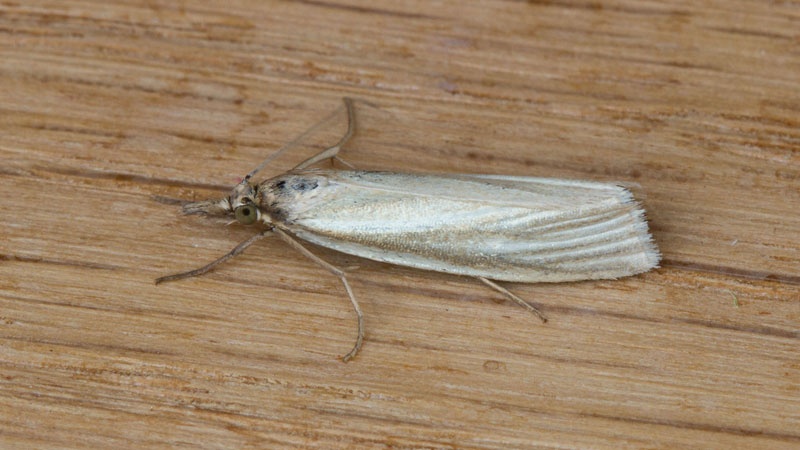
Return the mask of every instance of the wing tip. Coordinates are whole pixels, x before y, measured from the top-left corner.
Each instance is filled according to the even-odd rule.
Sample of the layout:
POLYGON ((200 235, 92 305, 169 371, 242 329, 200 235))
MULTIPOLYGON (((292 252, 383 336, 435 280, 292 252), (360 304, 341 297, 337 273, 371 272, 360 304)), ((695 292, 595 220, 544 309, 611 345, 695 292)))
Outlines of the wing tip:
POLYGON ((626 192, 630 195, 630 203, 633 209, 632 213, 634 216, 634 227, 640 243, 641 249, 644 259, 640 273, 646 272, 660 267, 660 263, 662 259, 662 255, 649 228, 649 224, 646 212, 641 203, 634 199, 631 193, 626 188, 626 192))

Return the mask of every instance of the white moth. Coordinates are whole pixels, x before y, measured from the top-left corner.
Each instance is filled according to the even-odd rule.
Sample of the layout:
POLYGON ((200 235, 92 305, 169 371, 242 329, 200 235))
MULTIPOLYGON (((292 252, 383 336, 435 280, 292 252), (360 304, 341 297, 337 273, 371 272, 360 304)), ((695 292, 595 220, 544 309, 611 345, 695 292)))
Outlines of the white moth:
POLYGON ((255 184, 251 179, 272 157, 255 169, 224 199, 185 204, 183 213, 235 217, 241 224, 260 224, 264 229, 222 257, 202 268, 157 279, 156 283, 200 275, 238 254, 265 235, 275 234, 339 278, 344 285, 358 318, 356 345, 343 358, 346 362, 359 351, 363 339, 363 316, 343 271, 320 259, 300 244, 295 238, 359 257, 422 269, 475 277, 545 319, 537 309, 492 281, 531 282, 561 282, 625 277, 648 271, 659 264, 660 255, 648 231, 643 211, 626 188, 611 183, 497 175, 436 175, 383 172, 320 170, 306 167, 325 159, 333 158, 353 133, 355 122, 352 99, 344 99, 348 116, 348 131, 338 143, 279 176, 255 184))

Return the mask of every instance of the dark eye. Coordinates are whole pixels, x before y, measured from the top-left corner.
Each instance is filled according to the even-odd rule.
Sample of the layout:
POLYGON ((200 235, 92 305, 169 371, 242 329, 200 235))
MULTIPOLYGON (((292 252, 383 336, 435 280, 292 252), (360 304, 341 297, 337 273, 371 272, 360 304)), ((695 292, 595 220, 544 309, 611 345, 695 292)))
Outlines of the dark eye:
POLYGON ((234 214, 237 221, 242 224, 247 225, 251 224, 255 222, 257 218, 256 210, 254 205, 243 205, 236 208, 234 214))

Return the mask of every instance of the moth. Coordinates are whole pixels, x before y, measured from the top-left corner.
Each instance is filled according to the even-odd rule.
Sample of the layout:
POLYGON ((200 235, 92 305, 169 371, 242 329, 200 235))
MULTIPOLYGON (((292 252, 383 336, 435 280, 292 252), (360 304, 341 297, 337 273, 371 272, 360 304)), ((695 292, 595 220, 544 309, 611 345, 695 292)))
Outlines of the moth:
POLYGON ((301 240, 359 257, 422 269, 473 277, 547 321, 539 310, 495 282, 500 281, 533 283, 612 279, 643 273, 658 266, 660 254, 648 230, 644 211, 627 188, 613 183, 503 175, 448 174, 439 175, 349 170, 323 170, 308 167, 326 159, 341 160, 337 155, 354 133, 356 123, 353 99, 344 98, 348 121, 347 131, 338 142, 283 174, 256 183, 252 177, 287 145, 252 171, 224 198, 185 204, 182 213, 234 218, 242 225, 259 225, 259 233, 236 246, 232 251, 201 268, 156 279, 156 284, 201 275, 237 255, 262 238, 273 234, 341 280, 357 317, 357 336, 353 348, 342 358, 346 362, 355 356, 363 344, 364 324, 362 311, 343 271, 316 256, 302 244, 301 240))

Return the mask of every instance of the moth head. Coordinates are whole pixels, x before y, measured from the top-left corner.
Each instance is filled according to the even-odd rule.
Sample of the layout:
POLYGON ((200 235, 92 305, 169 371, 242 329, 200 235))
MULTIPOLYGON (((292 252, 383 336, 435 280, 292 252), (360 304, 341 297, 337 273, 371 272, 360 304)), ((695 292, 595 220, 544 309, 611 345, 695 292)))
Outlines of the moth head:
POLYGON ((253 224, 261 218, 261 214, 255 202, 258 187, 250 181, 249 175, 233 188, 229 196, 221 199, 189 203, 183 206, 183 210, 184 214, 200 214, 215 217, 228 217, 232 216, 240 223, 246 225, 253 224))
POLYGON ((260 212, 255 202, 258 187, 250 181, 251 176, 248 175, 233 189, 228 199, 230 210, 237 221, 244 225, 250 225, 256 222, 260 217, 260 212))

